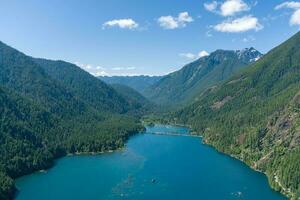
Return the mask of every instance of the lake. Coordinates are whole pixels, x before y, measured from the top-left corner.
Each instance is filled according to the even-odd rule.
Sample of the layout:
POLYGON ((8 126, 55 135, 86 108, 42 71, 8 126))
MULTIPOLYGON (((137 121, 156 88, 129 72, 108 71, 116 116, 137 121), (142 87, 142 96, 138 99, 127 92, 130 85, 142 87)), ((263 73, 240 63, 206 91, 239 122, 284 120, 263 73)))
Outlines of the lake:
POLYGON ((99 155, 86 155, 65 157, 56 161, 56 165, 46 172, 39 172, 17 179, 16 184, 20 191, 15 199, 22 200, 39 200, 70 199, 74 200, 85 199, 109 199, 147 200, 160 199, 166 200, 183 199, 192 199, 229 200, 233 199, 256 200, 281 200, 286 198, 270 188, 266 176, 251 169, 240 161, 220 153, 201 142, 201 138, 193 137, 158 135, 150 134, 154 132, 167 133, 190 134, 187 128, 172 126, 156 125, 152 127, 147 127, 146 133, 137 135, 130 139, 123 150, 99 155))

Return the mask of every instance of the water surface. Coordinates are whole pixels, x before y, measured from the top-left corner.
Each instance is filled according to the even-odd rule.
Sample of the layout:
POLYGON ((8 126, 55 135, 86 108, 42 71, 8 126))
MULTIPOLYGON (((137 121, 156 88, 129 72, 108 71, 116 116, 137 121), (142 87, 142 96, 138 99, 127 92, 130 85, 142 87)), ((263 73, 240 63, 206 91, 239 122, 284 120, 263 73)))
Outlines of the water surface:
MULTIPOLYGON (((264 199, 281 200, 285 198, 270 188, 266 177, 262 174, 254 171, 241 162, 223 154, 219 153, 212 148, 201 143, 201 139, 193 137, 172 136, 144 134, 131 137, 123 151, 93 156, 75 156, 59 159, 54 167, 44 173, 40 172, 19 178, 16 183, 20 191, 17 197, 18 200, 45 200, 62 199, 66 200, 93 199, 106 199, 146 200, 161 199, 165 200, 182 199, 192 199, 229 200, 234 199, 257 200, 264 199)), ((184 134, 188 134, 188 129, 181 127, 157 125, 147 128, 147 132, 168 132, 184 134)))

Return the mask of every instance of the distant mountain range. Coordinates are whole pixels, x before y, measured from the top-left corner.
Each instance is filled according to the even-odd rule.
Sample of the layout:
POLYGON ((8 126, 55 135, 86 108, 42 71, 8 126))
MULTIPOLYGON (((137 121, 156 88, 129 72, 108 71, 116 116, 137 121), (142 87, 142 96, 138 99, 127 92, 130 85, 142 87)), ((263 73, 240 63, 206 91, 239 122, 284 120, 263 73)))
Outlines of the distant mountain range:
MULTIPOLYGON (((203 135, 205 142, 214 146, 219 150, 242 160, 255 169, 262 171, 266 173, 273 188, 280 191, 293 199, 300 199, 300 32, 287 41, 272 50, 256 62, 245 68, 240 72, 216 87, 212 87, 204 93, 197 95, 197 100, 192 104, 176 112, 172 116, 171 121, 190 125, 196 133, 203 135)), ((241 52, 227 52, 237 58, 246 51, 241 52)), ((244 61, 248 62, 256 56, 261 54, 255 52, 254 56, 247 57, 244 61)), ((221 53, 221 61, 228 57, 221 53)), ((256 50, 250 49, 245 52, 253 52, 256 50)), ((211 59, 208 56, 205 60, 211 59)))
POLYGON ((100 79, 108 84, 120 84, 128 86, 143 94, 145 91, 145 89, 151 86, 160 80, 163 76, 149 76, 142 75, 138 76, 101 76, 99 77, 100 79))
POLYGON ((197 96, 199 94, 208 88, 222 82, 246 66, 262 57, 261 53, 253 48, 248 48, 236 51, 226 50, 218 50, 205 57, 203 57, 193 62, 186 65, 181 69, 177 71, 165 76, 161 79, 146 89, 144 93, 150 100, 158 104, 169 105, 184 105, 185 103, 193 101, 197 96))
POLYGON ((74 65, 66 62, 32 58, 0 42, 0 151, 0 199, 7 199, 12 197, 15 191, 13 179, 22 175, 51 166, 54 158, 70 153, 83 152, 98 152, 121 147, 130 135, 143 129, 137 117, 143 115, 149 107, 144 106, 145 99, 136 97, 138 92, 127 90, 125 94, 117 91, 112 87, 74 65))

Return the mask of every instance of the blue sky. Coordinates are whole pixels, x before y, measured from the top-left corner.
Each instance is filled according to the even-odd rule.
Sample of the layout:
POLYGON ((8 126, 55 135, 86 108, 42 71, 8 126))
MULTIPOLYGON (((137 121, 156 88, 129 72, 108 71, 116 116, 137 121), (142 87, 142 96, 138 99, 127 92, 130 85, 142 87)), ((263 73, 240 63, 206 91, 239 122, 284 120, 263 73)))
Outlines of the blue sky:
POLYGON ((300 27, 300 1, 264 0, 221 0, 217 1, 209 0, 205 1, 199 0, 88 0, 84 1, 76 0, 53 0, 49 1, 31 0, 0 0, 0 40, 31 56, 65 60, 76 64, 95 75, 131 75, 140 74, 159 75, 168 73, 180 68, 185 64, 199 57, 199 52, 202 56, 217 49, 230 49, 234 50, 252 46, 260 51, 265 53, 297 32, 300 27))

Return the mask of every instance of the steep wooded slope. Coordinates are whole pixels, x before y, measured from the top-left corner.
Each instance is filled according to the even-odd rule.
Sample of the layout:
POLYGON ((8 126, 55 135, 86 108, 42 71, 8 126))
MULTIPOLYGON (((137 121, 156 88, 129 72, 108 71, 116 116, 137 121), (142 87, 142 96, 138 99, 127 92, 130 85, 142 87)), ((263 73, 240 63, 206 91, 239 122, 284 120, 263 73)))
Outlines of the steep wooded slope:
POLYGON ((209 87, 217 84, 233 75, 236 72, 262 56, 263 55, 253 48, 238 51, 218 50, 205 57, 203 57, 189 64, 188 64, 178 71, 172 73, 163 77, 160 81, 149 87, 144 94, 152 101, 158 104, 173 104, 177 105, 186 103, 192 101, 203 91, 209 87))
POLYGON ((272 50, 266 55, 239 74, 233 77, 218 87, 211 88, 201 95, 198 96, 198 101, 191 105, 177 112, 173 116, 173 120, 191 125, 196 131, 204 136, 206 142, 214 146, 219 150, 235 156, 244 161, 254 168, 261 170, 267 173, 272 186, 284 193, 291 195, 299 195, 300 177, 300 67, 300 33, 298 33, 287 41, 272 50))
POLYGON ((119 94, 112 88, 97 78, 84 71, 77 66, 73 64, 67 62, 61 61, 57 61, 42 59, 33 59, 39 66, 43 68, 46 73, 53 79, 58 82, 73 93, 83 101, 88 104, 99 110, 112 112, 123 113, 127 112, 132 109, 124 97, 119 94))

